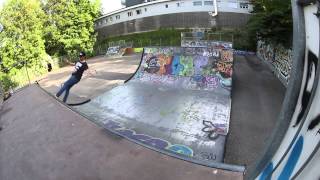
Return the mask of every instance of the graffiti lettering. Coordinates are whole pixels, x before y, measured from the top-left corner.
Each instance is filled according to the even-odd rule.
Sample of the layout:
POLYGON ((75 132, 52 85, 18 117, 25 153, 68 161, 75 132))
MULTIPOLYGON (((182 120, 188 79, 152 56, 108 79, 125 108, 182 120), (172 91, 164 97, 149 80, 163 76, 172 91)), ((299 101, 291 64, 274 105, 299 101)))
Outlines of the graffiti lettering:
POLYGON ((150 146, 158 149, 172 152, 190 157, 193 157, 193 150, 189 147, 184 145, 178 144, 172 144, 169 142, 165 140, 157 138, 142 134, 137 134, 135 131, 127 129, 121 126, 122 125, 118 122, 113 121, 109 120, 111 121, 107 121, 104 125, 105 128, 115 132, 121 135, 140 142, 148 146, 150 146))
POLYGON ((212 153, 205 152, 201 152, 200 154, 200 158, 206 160, 216 160, 216 155, 212 153))

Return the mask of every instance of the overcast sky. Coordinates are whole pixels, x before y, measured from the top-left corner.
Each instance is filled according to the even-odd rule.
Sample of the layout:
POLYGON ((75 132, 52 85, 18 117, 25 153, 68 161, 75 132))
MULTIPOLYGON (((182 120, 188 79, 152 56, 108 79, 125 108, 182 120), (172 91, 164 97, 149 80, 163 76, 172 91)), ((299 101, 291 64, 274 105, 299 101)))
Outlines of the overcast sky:
MULTIPOLYGON (((107 13, 115 10, 120 9, 122 8, 121 1, 122 0, 101 0, 102 4, 102 6, 104 13, 107 13)), ((1 9, 2 4, 7 0, 0 0, 0 7, 1 9)))

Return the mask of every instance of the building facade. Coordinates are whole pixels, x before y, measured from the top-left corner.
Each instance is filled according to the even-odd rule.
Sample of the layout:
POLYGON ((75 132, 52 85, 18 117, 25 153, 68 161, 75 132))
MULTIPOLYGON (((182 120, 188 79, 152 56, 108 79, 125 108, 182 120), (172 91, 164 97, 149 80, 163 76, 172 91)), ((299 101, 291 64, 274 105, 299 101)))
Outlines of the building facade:
POLYGON ((102 16, 95 21, 95 29, 98 33, 98 40, 109 37, 134 33, 150 31, 162 28, 204 28, 208 29, 213 27, 230 28, 236 28, 244 26, 250 18, 250 11, 252 10, 252 6, 248 0, 217 0, 215 4, 214 0, 161 0, 155 1, 145 0, 144 3, 141 3, 112 12, 102 16), (211 15, 215 8, 215 5, 217 6, 218 14, 214 17, 211 15))
POLYGON ((136 5, 141 4, 145 2, 145 0, 125 0, 121 3, 127 7, 133 6, 136 5))

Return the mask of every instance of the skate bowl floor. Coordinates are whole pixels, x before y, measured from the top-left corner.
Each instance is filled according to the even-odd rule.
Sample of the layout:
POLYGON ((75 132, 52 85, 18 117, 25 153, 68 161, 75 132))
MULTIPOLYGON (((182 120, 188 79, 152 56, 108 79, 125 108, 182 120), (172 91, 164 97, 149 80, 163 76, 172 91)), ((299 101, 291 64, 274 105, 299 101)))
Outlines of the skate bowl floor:
POLYGON ((231 91, 233 54, 232 50, 225 49, 203 48, 145 48, 139 68, 132 78, 126 83, 100 95, 87 104, 75 107, 77 111, 89 119, 118 135, 157 151, 185 160, 211 167, 217 167, 237 171, 244 171, 244 167, 231 165, 223 164, 226 135, 228 134, 231 108, 231 91))

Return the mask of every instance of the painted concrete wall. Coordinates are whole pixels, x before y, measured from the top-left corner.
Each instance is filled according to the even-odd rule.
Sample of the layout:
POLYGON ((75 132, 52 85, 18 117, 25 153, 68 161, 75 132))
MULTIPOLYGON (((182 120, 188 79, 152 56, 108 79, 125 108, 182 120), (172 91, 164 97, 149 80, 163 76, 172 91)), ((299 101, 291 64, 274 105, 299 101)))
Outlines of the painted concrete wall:
POLYGON ((275 46, 273 45, 268 44, 262 41, 258 42, 257 52, 257 56, 262 60, 266 62, 274 72, 275 74, 285 86, 287 86, 290 78, 290 75, 292 67, 292 51, 291 49, 287 49, 280 45, 275 46))

